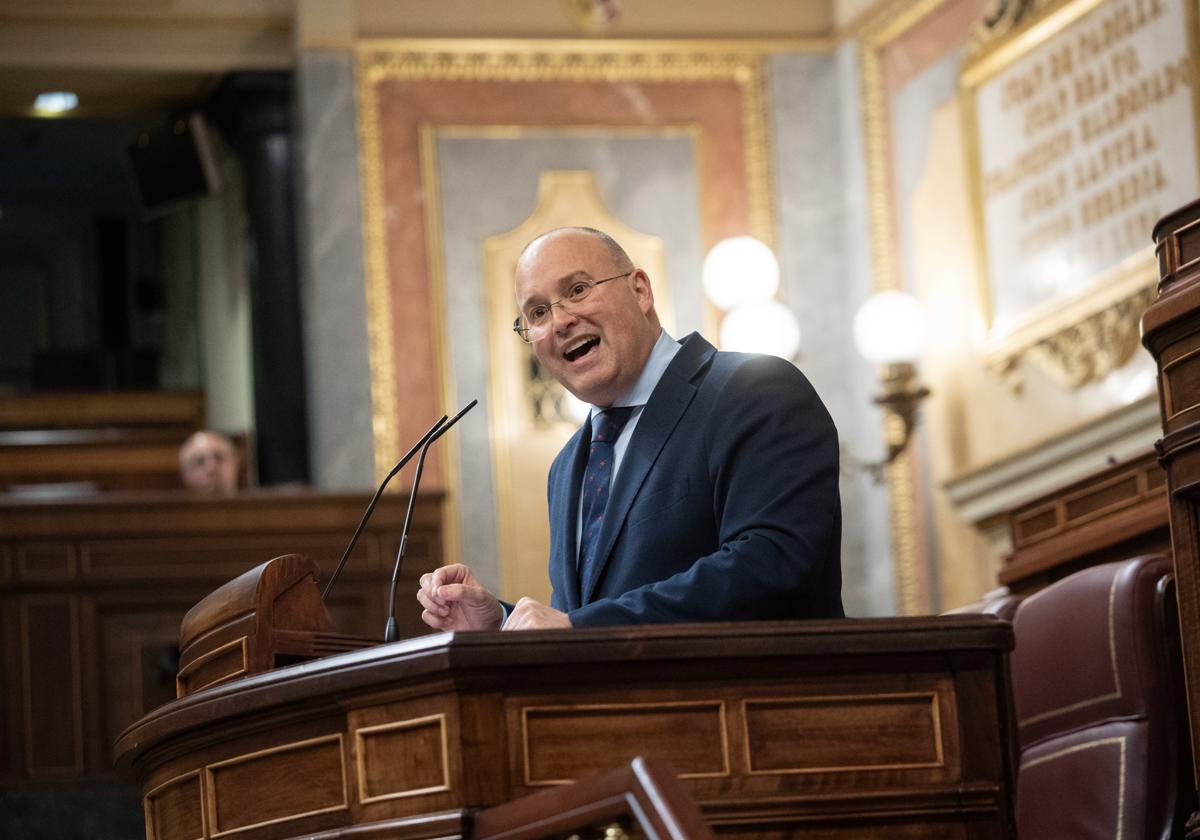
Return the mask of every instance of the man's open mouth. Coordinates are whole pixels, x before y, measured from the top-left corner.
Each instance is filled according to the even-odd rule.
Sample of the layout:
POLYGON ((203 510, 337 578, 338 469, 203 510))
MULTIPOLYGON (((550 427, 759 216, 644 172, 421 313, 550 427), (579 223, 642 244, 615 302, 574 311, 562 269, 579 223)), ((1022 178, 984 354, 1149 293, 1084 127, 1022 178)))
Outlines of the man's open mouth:
POLYGON ((563 358, 569 362, 573 362, 581 358, 586 355, 599 345, 600 341, 598 337, 593 337, 582 341, 574 345, 563 353, 563 358))

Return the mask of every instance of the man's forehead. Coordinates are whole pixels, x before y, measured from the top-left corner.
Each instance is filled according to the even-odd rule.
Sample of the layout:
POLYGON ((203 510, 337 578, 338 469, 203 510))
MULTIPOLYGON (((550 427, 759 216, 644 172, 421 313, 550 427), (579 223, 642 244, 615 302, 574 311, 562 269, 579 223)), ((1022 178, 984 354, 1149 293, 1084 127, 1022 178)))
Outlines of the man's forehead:
POLYGON ((232 450, 232 444, 223 437, 202 432, 192 438, 188 445, 189 450, 208 450, 218 448, 224 450, 232 450))
POLYGON ((514 287, 518 300, 560 285, 578 276, 590 276, 596 271, 607 251, 596 237, 579 232, 567 231, 552 234, 535 241, 519 259, 514 276, 514 287))

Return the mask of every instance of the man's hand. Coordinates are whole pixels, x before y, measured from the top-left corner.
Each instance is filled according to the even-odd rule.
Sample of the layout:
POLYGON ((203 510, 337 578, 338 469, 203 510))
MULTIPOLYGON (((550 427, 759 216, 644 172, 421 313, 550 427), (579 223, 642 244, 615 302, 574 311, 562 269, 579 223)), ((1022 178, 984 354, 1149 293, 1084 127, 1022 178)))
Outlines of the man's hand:
POLYGON ((467 566, 453 563, 421 576, 417 599, 424 608, 421 618, 430 627, 440 630, 499 630, 504 611, 497 598, 484 588, 467 566))
POLYGON ((520 630, 568 628, 572 626, 568 615, 531 599, 523 596, 518 602, 502 628, 504 630, 520 630))

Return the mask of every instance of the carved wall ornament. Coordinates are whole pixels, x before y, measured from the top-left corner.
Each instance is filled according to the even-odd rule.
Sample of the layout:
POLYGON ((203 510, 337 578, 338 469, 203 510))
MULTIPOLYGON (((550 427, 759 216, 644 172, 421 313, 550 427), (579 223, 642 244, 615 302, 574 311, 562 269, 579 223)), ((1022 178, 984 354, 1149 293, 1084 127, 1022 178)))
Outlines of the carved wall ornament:
POLYGON ((968 60, 986 51, 1016 32, 1024 25, 1035 19, 1050 4, 1045 0, 995 0, 972 32, 966 48, 968 60))
POLYGON ((1023 361, 1029 361, 1061 386, 1074 389, 1101 380, 1127 363, 1136 351, 1140 340, 1139 320, 1153 299, 1156 280, 1156 267, 1152 251, 1148 248, 1098 278, 1096 291, 1083 294, 1037 316, 1025 327, 994 341, 985 353, 984 360, 989 371, 1003 379, 1013 392, 1020 392, 1024 383, 1023 361))
MULTIPOLYGON (((1028 358, 1060 384, 1073 389, 1102 379, 1128 362, 1140 344, 1139 319, 1154 298, 1154 287, 1150 286, 1108 308, 1039 341, 1028 350, 1028 358)), ((1020 354, 1007 357, 1008 361, 1004 367, 1005 379, 1019 388, 1021 382, 1016 367, 1020 354)))

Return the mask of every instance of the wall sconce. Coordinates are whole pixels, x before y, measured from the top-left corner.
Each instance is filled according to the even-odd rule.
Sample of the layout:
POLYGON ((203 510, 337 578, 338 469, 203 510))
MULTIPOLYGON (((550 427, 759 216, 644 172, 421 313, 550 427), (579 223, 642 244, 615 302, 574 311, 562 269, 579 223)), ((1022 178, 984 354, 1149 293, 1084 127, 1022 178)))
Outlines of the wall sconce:
POLYGON ((716 307, 726 312, 721 322, 719 340, 721 347, 728 350, 771 354, 792 361, 798 352, 801 340, 799 325, 792 310, 774 298, 779 286, 780 272, 778 261, 769 246, 753 237, 739 236, 719 241, 708 253, 702 266, 702 284, 707 296, 716 307))
POLYGON ((885 469, 905 450, 916 426, 919 404, 930 394, 930 390, 918 381, 917 363, 925 346, 925 318, 919 303, 911 294, 892 290, 873 294, 860 308, 855 316, 853 330, 856 345, 861 355, 881 368, 881 392, 873 399, 889 416, 897 419, 902 427, 902 435, 889 441, 885 459, 875 462, 863 462, 850 458, 855 465, 868 471, 877 481, 881 480, 885 469))

